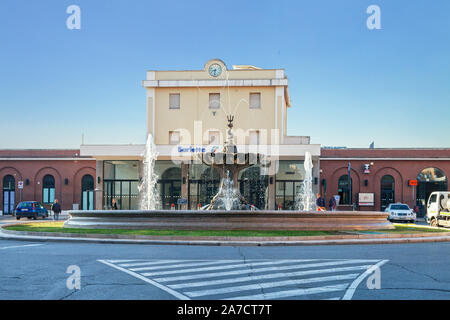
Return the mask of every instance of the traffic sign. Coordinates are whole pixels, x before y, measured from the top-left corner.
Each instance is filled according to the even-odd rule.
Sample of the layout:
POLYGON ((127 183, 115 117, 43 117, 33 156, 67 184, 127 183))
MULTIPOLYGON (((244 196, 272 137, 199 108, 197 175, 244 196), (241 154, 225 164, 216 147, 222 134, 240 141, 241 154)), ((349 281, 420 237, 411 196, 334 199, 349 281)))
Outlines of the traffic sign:
POLYGON ((18 189, 23 189, 23 181, 18 181, 18 189))

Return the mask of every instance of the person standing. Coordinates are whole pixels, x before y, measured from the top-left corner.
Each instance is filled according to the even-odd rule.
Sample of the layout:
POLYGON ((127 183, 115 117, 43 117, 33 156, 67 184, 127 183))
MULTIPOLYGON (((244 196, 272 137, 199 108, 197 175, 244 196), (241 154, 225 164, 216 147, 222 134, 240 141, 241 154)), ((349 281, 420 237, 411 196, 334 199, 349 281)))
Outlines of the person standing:
POLYGON ((55 199, 53 204, 52 205, 51 209, 53 212, 53 220, 59 220, 59 216, 61 212, 61 205, 59 204, 58 199, 55 199))
POLYGON ((112 210, 118 210, 117 201, 114 197, 112 200, 112 202, 111 206, 112 210))
POLYGON ((316 204, 318 208, 325 208, 325 200, 322 198, 320 193, 317 193, 316 204))
POLYGON ((329 209, 332 211, 336 211, 336 200, 334 196, 332 196, 331 198, 330 196, 329 205, 329 209))

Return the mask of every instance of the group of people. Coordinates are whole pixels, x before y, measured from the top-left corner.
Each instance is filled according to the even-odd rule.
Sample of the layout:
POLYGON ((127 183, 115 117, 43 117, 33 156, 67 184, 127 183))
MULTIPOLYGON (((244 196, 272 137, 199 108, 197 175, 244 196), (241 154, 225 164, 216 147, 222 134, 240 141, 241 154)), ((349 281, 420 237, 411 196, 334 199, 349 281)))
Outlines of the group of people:
MULTIPOLYGON (((324 198, 322 197, 320 193, 317 193, 316 198, 316 205, 319 211, 320 210, 325 210, 326 208, 326 203, 324 198)), ((331 211, 335 211, 337 206, 336 199, 332 196, 329 201, 328 205, 328 209, 331 211)))

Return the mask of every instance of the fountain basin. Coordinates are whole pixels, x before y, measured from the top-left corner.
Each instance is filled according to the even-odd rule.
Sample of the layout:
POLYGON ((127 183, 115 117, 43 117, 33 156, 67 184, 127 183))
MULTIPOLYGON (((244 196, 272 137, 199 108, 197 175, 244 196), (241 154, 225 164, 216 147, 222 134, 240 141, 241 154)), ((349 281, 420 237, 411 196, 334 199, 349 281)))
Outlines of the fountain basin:
POLYGON ((118 229, 130 229, 191 230, 316 230, 327 230, 331 231, 350 230, 371 230, 394 229, 393 225, 387 220, 388 214, 381 212, 359 212, 355 211, 321 212, 279 211, 227 211, 223 210, 205 211, 181 210, 177 211, 167 210, 154 210, 150 211, 134 210, 117 210, 113 211, 103 210, 95 210, 89 211, 73 210, 69 212, 70 217, 64 224, 65 228, 118 229))

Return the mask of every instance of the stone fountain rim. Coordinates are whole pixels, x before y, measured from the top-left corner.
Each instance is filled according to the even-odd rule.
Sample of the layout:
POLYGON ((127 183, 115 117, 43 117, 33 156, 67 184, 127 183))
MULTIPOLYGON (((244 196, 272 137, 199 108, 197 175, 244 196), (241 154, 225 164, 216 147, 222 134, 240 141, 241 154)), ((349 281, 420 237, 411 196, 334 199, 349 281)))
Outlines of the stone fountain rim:
POLYGON ((273 210, 259 210, 255 211, 241 210, 172 210, 69 210, 67 214, 75 216, 104 216, 109 215, 119 217, 119 216, 142 217, 167 216, 178 216, 182 215, 201 216, 260 216, 270 216, 274 215, 279 217, 284 216, 313 216, 318 218, 323 217, 348 217, 352 216, 365 217, 388 217, 389 213, 378 211, 336 211, 332 212, 314 211, 273 210))

